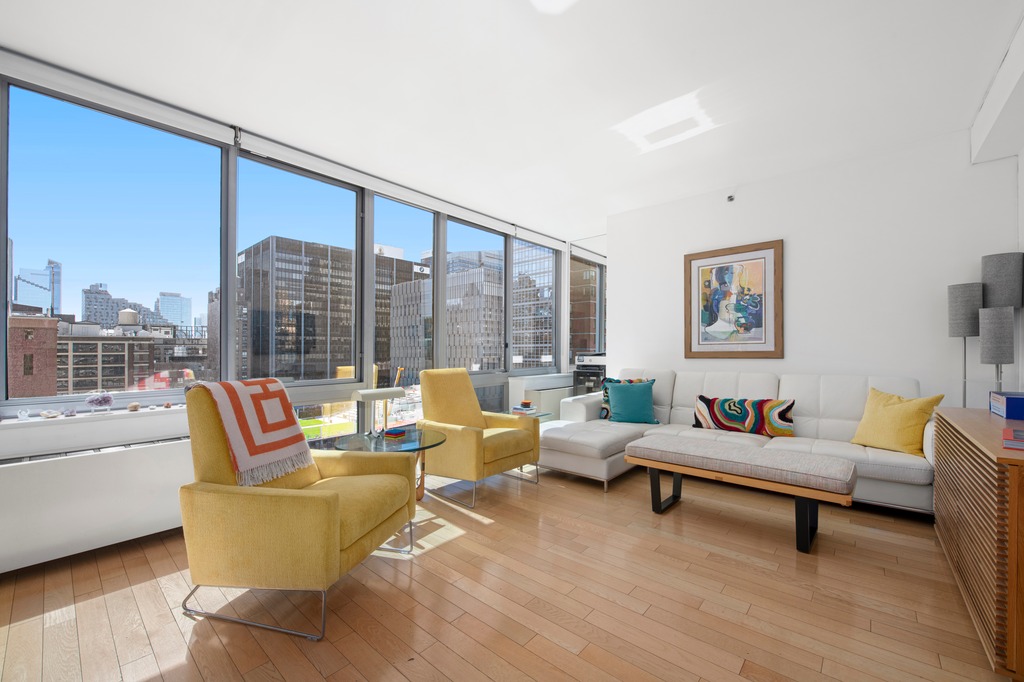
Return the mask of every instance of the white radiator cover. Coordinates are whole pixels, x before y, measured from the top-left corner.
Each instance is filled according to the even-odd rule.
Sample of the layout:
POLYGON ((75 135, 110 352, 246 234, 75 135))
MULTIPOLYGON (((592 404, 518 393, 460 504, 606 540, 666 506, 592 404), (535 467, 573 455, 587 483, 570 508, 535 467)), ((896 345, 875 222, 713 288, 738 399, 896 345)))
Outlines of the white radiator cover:
POLYGON ((15 463, 0 467, 0 573, 170 529, 182 525, 177 489, 194 479, 189 440, 177 441, 112 449, 108 451, 15 463))

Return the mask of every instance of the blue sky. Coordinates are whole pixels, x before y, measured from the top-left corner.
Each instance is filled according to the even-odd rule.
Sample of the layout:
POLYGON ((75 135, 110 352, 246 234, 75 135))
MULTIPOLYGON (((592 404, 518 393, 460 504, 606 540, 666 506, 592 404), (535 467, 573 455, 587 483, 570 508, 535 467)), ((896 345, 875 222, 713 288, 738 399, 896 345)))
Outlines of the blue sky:
MULTIPOLYGON (((206 312, 207 293, 219 285, 220 152, 218 148, 12 86, 10 115, 9 236, 14 240, 14 273, 21 268, 40 269, 51 259, 63 264, 62 312, 81 316, 81 290, 96 282, 106 283, 112 295, 152 307, 160 291, 176 292, 192 299, 193 316, 206 312)), ((273 234, 352 248, 355 242, 355 193, 349 190, 244 159, 239 164, 238 250, 273 234)), ((391 200, 379 199, 375 207, 377 242, 405 249, 405 258, 414 260, 432 245, 432 214, 391 200)), ((500 249, 502 237, 474 230, 449 229, 449 250, 500 249)))
POLYGON ((177 292, 193 298, 193 315, 206 309, 206 292, 218 285, 219 207, 219 149, 13 87, 10 109, 9 235, 14 241, 14 268, 42 268, 50 258, 63 264, 62 311, 80 315, 81 290, 96 282, 106 282, 112 294, 152 307, 159 291, 177 292))

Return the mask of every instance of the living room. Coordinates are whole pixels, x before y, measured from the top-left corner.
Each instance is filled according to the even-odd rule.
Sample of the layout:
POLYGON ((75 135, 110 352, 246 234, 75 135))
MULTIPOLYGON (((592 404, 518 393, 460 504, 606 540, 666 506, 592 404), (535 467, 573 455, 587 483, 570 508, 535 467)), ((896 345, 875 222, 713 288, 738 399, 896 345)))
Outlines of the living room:
MULTIPOLYGON (((186 3, 172 8, 106 1, 99 7, 56 1, 9 3, 0 22, 0 78, 13 87, 73 98, 145 119, 147 99, 160 125, 173 130, 172 109, 188 131, 229 145, 239 136, 244 163, 305 158, 307 170, 392 198, 554 250, 564 281, 572 254, 606 267, 608 375, 633 366, 676 370, 909 377, 951 407, 987 408, 997 366, 983 363, 979 337, 951 338, 947 330, 947 286, 981 281, 983 256, 1021 251, 1023 188, 1018 166, 1024 135, 1019 114, 1024 48, 1019 1, 874 4, 655 2, 627 8, 595 0, 423 5, 186 3), (774 358, 687 358, 685 256, 774 240, 783 242, 784 354, 774 358), (666 117, 644 134, 625 124, 644 110, 666 117)), ((188 558, 181 530, 144 531, 86 549, 78 546, 0 575, 0 679, 294 679, 509 678, 700 679, 997 679, 929 516, 868 505, 822 505, 822 528, 808 556, 792 547, 792 500, 784 495, 686 478, 684 502, 663 517, 651 514, 646 475, 638 468, 615 480, 605 494, 595 482, 558 472, 541 472, 538 486, 498 475, 487 478, 472 511, 427 493, 415 513, 416 543, 412 556, 376 552, 327 590, 326 638, 318 642, 183 615, 178 605, 189 589, 188 558)), ((202 606, 307 630, 319 620, 317 598, 266 590, 202 588, 202 606)), ((124 413, 139 393, 115 394, 116 427, 183 436, 183 392, 124 413)), ((563 284, 559 327, 546 372, 571 372, 568 295, 563 284)), ((368 356, 345 388, 315 387, 307 402, 347 401, 379 369, 368 356)), ((0 444, 36 456, 34 441, 93 437, 63 430, 64 416, 36 425, 28 442, 0 444)), ((143 460, 155 475, 193 481, 187 442, 182 440, 171 463, 143 460)), ((1022 363, 1002 362, 1003 390, 1021 390, 1022 363)), ((113 470, 83 467, 77 481, 102 486, 113 470)), ((88 509, 82 516, 113 514, 129 529, 132 510, 88 509)), ((17 426, 18 401, 4 400, 3 425, 17 426)), ((505 392, 505 374, 476 379, 505 392)), ((17 537, 17 520, 5 511, 6 537, 17 537)), ((237 253, 261 242, 238 237, 237 253)), ((1024 338, 1017 313, 1014 355, 1024 338)))

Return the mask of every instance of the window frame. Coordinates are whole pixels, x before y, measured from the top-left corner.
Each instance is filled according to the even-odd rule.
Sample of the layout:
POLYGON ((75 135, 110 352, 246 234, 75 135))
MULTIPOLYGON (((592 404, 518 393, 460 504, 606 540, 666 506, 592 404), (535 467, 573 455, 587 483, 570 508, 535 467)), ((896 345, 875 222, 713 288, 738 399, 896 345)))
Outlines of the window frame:
MULTIPOLYGON (((88 109, 183 138, 219 148, 222 163, 221 194, 221 206, 225 204, 223 165, 228 145, 219 139, 179 128, 162 121, 144 117, 130 107, 116 108, 105 103, 104 90, 121 92, 121 97, 129 101, 140 96, 130 96, 109 86, 97 85, 97 91, 88 97, 71 92, 77 89, 71 86, 65 91, 6 75, 0 70, 0 242, 0 256, 3 260, 1 267, 5 274, 0 283, 0 294, 5 302, 10 295, 9 286, 11 275, 7 268, 9 227, 9 177, 10 88, 14 87, 88 109)), ((43 404, 50 406, 85 408, 85 393, 42 397, 10 398, 8 392, 7 348, 9 331, 7 312, 0 316, 0 336, 4 352, 0 356, 0 379, 0 418, 14 417, 19 409, 40 408, 43 404)), ((180 402, 185 392, 181 389, 126 391, 114 393, 113 409, 125 409, 129 403, 138 402, 143 406, 158 405, 170 400, 180 402)), ((6 63, 11 57, 11 53, 0 49, 0 66, 10 66, 6 63)), ((54 67, 48 67, 70 80, 73 84, 75 76, 54 67)), ((182 119, 205 120, 181 111, 182 119)), ((223 249, 220 255, 221 270, 223 271, 224 255, 223 249)), ((221 222, 222 244, 225 227, 223 218, 221 222)))
POLYGON ((447 262, 448 250, 448 223, 454 222, 468 228, 503 237, 503 278, 502 287, 505 304, 503 318, 503 367, 498 369, 467 370, 475 389, 486 388, 501 385, 507 382, 511 360, 511 315, 509 303, 511 294, 510 281, 508 276, 511 259, 510 247, 512 234, 500 232, 464 219, 458 216, 445 215, 442 227, 444 234, 444 250, 438 249, 438 253, 444 253, 445 268, 434 268, 440 273, 435 281, 435 315, 438 308, 438 301, 445 312, 442 330, 443 337, 440 344, 435 339, 435 358, 444 364, 435 363, 435 367, 451 367, 447 353, 448 340, 447 335, 447 296, 448 274, 447 262))
MULTIPOLYGON (((506 306, 507 310, 507 334, 508 356, 507 360, 508 376, 529 376, 560 373, 567 365, 562 362, 561 347, 568 347, 568 336, 564 341, 561 336, 565 327, 562 321, 562 290, 568 288, 563 286, 562 275, 564 269, 562 255, 564 250, 537 243, 528 237, 516 235, 508 235, 507 250, 511 255, 507 265, 509 273, 514 274, 514 255, 515 241, 522 241, 534 246, 551 249, 553 258, 552 313, 552 365, 548 367, 532 367, 514 368, 512 361, 514 350, 514 339, 512 335, 513 303, 506 306)), ((506 300, 513 302, 514 287, 514 277, 506 277, 506 300)))
MULTIPOLYGON (((365 348, 374 350, 367 353, 368 359, 365 376, 373 377, 373 364, 378 362, 376 355, 376 255, 374 247, 378 240, 376 217, 377 202, 378 198, 427 212, 432 216, 431 249, 432 253, 437 253, 437 236, 438 212, 424 205, 365 189, 366 195, 365 207, 366 224, 363 230, 363 237, 366 243, 364 254, 367 274, 364 281, 368 294, 363 302, 367 309, 367 322, 363 336, 365 348)), ((436 305, 438 292, 436 280, 438 276, 436 263, 433 263, 431 273, 431 295, 433 322, 433 330, 430 362, 431 368, 438 367, 437 362, 438 357, 436 305)))
MULTIPOLYGON (((352 385, 351 391, 368 384, 365 363, 361 361, 366 355, 361 325, 365 325, 365 287, 366 253, 365 222, 366 192, 363 188, 285 161, 268 158, 240 149, 235 155, 235 162, 233 170, 235 193, 232 199, 235 204, 235 221, 230 227, 232 240, 236 249, 233 256, 229 255, 229 288, 227 300, 237 302, 237 268, 238 162, 244 159, 350 191, 355 194, 355 243, 353 249, 353 361, 356 368, 356 378, 334 379, 330 378, 293 381, 287 383, 289 396, 293 404, 337 402, 337 385, 352 385)), ((234 365, 233 335, 228 341, 232 349, 231 355, 232 359, 231 374, 226 376, 222 370, 222 380, 232 380, 237 378, 237 369, 234 365)), ((223 319, 226 306, 221 305, 221 314, 223 319)), ((227 264, 222 256, 222 271, 227 264)), ((238 319, 233 315, 229 315, 233 320, 238 319)), ((222 336, 222 350, 225 341, 222 336)))
POLYGON ((564 299, 566 307, 564 318, 566 326, 565 344, 569 362, 575 364, 575 356, 572 349, 572 329, 571 320, 572 260, 595 266, 596 275, 594 283, 596 308, 595 313, 595 350, 589 352, 601 354, 606 352, 606 312, 607 298, 606 294, 607 270, 606 259, 602 256, 577 247, 573 245, 570 249, 565 260, 566 264, 566 271, 563 283, 566 293, 564 299))
MULTIPOLYGON (((358 379, 327 379, 288 383, 295 404, 346 401, 354 389, 367 387, 374 360, 373 276, 373 195, 381 196, 431 212, 434 216, 434 252, 447 254, 447 223, 448 219, 504 237, 505 259, 504 369, 473 372, 475 385, 505 384, 508 376, 554 373, 571 369, 568 363, 568 260, 575 247, 566 242, 360 171, 318 155, 292 147, 193 112, 0 48, 0 258, 7 256, 9 164, 8 151, 10 87, 17 87, 191 140, 217 147, 220 151, 220 320, 207 320, 208 328, 216 326, 220 332, 221 379, 237 376, 233 346, 236 328, 232 302, 237 292, 236 272, 238 200, 238 156, 354 190, 357 198, 354 319, 354 351, 359 369, 358 379), (513 369, 511 308, 514 238, 555 250, 553 347, 554 367, 513 369)), ((3 349, 0 359, 3 386, 0 390, 0 417, 13 417, 20 408, 71 407, 83 403, 84 396, 67 395, 43 398, 7 398, 9 324, 6 314, 0 320, 3 349)), ((444 292, 447 285, 447 268, 435 268, 433 289, 434 311, 434 367, 448 367, 444 292)), ((183 401, 182 389, 115 392, 115 408, 125 408, 130 401, 148 405, 183 401)), ((4 261, 0 296, 9 296, 10 273, 4 261)))

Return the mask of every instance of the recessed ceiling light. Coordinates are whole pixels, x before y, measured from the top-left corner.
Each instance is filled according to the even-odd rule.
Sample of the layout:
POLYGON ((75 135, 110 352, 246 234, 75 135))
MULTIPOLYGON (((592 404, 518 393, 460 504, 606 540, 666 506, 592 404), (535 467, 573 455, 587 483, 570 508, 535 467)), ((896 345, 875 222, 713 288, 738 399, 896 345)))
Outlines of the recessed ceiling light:
POLYGON ((573 5, 579 0, 531 0, 531 3, 538 12, 551 15, 560 15, 569 9, 573 5))
POLYGON ((687 140, 718 126, 700 105, 697 90, 682 96, 654 106, 612 127, 611 130, 620 133, 636 145, 641 153, 646 153, 687 140))

